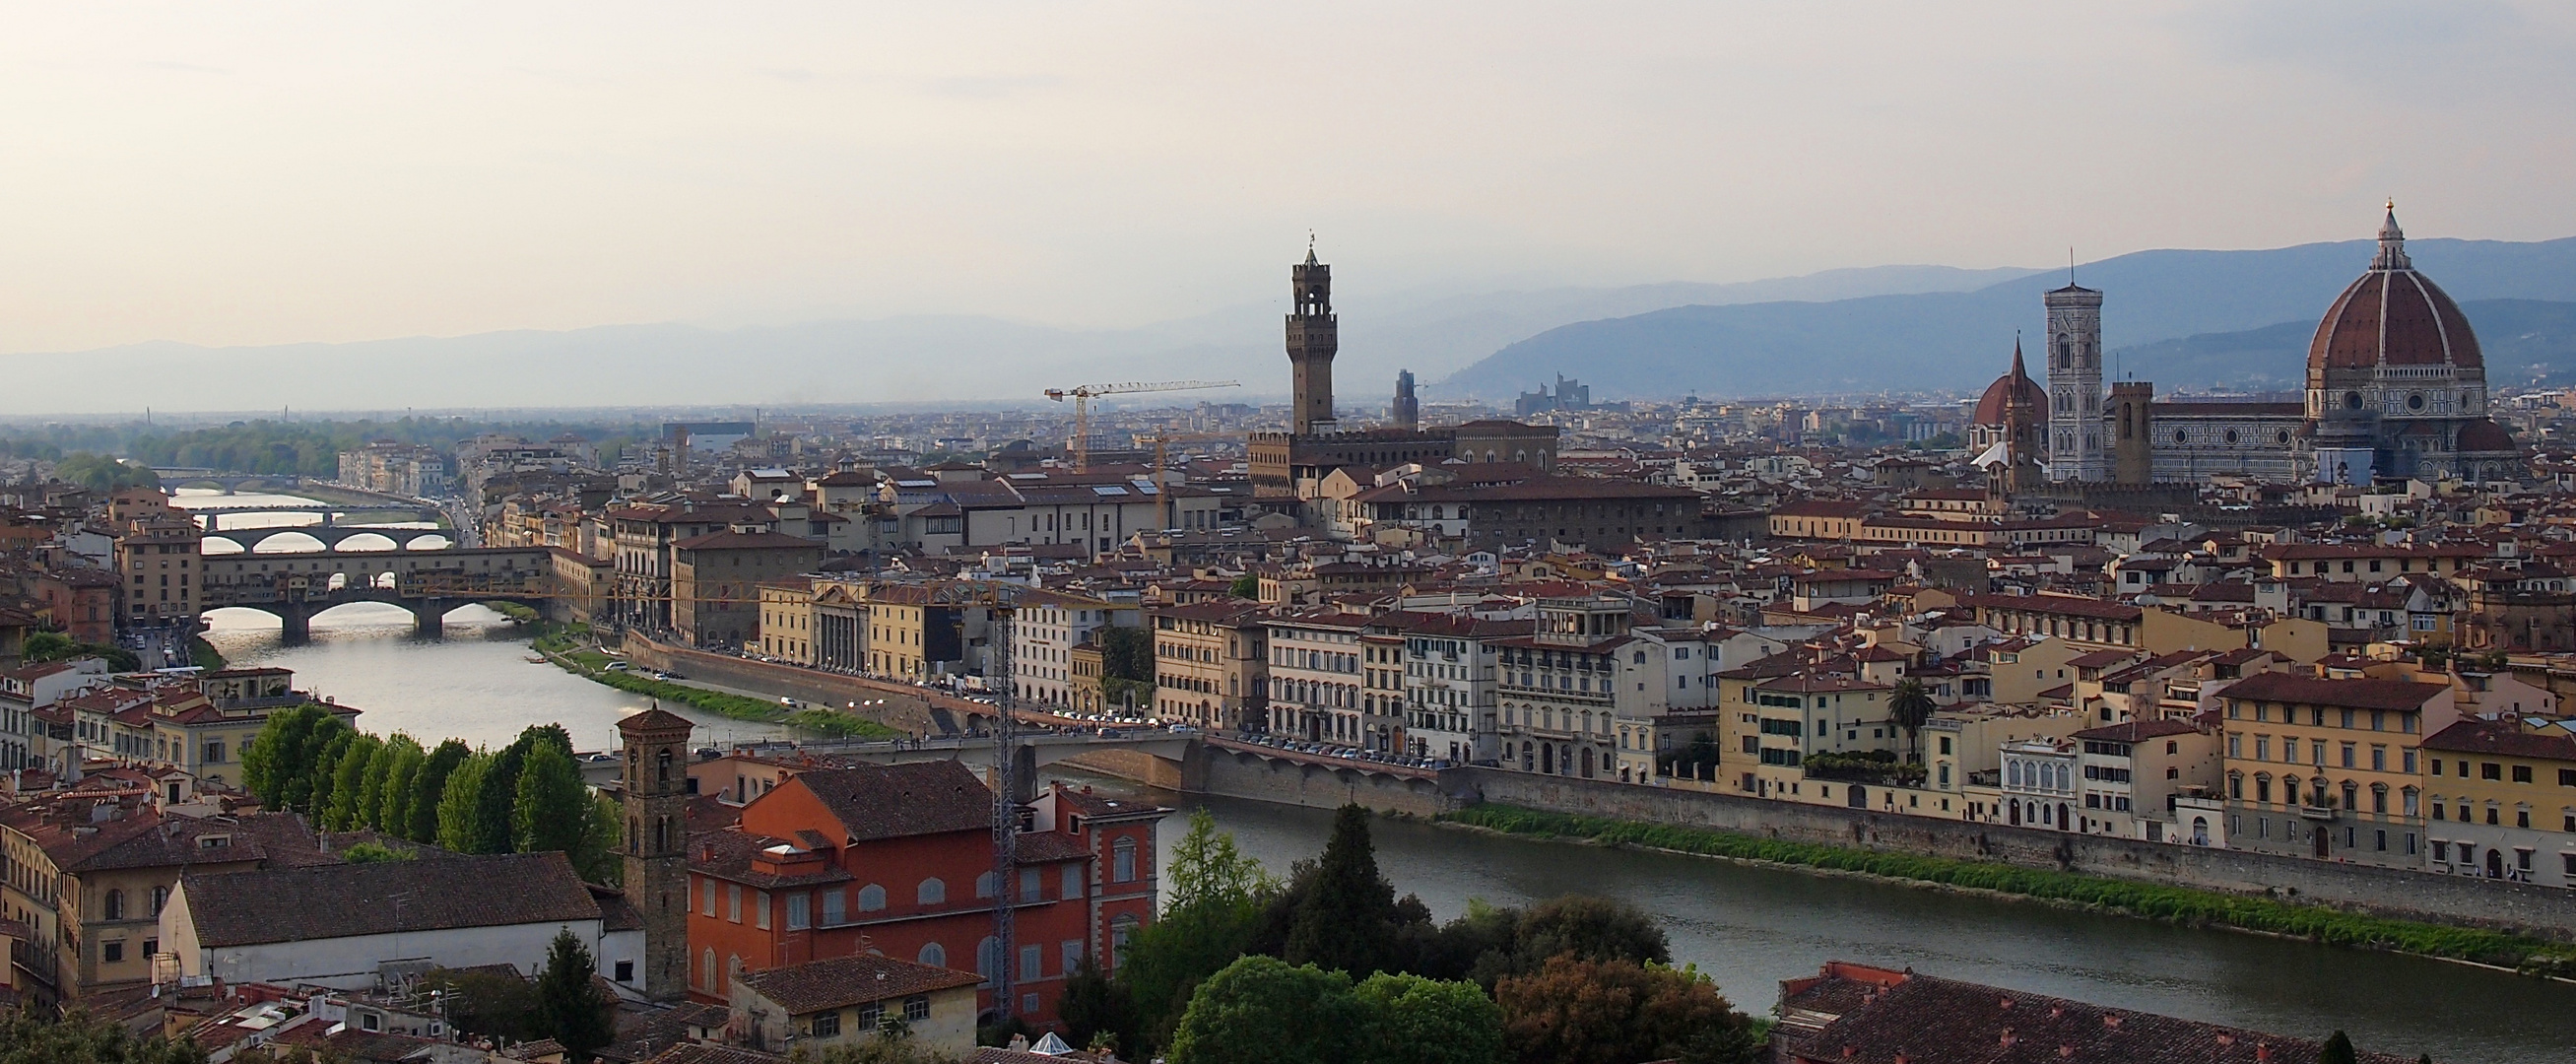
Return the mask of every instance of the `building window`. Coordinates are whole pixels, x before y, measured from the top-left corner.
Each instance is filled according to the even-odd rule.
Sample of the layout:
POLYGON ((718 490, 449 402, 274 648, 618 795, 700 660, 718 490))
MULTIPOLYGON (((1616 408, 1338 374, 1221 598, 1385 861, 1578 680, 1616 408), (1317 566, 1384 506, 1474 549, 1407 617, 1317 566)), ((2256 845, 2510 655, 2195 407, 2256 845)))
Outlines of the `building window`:
POLYGON ((837 1037, 841 1031, 841 1016, 837 1011, 815 1014, 810 1023, 810 1033, 814 1038, 828 1038, 837 1037))
POLYGON ((927 995, 913 995, 906 998, 903 1004, 903 1016, 907 1023, 918 1023, 928 1020, 930 1016, 930 1001, 927 995))
POLYGON ((1121 838, 1113 847, 1114 863, 1114 873, 1113 877, 1116 882, 1132 882, 1136 877, 1136 863, 1137 851, 1136 844, 1132 838, 1121 838))
POLYGON ((918 963, 939 967, 945 967, 947 960, 944 948, 940 943, 934 941, 924 945, 918 953, 917 958, 918 963))
MULTIPOLYGON (((787 896, 786 928, 790 930, 801 930, 810 927, 809 896, 801 891, 787 896)), ((837 900, 837 890, 832 894, 837 900)))
POLYGON ((946 896, 944 881, 935 877, 923 879, 917 887, 916 898, 918 904, 925 905, 944 904, 946 896))
POLYGON ((767 891, 755 891, 755 928, 768 929, 771 925, 771 897, 767 891))
POLYGON ((120 942, 106 942, 102 948, 102 961, 109 963, 117 963, 123 961, 124 949, 124 943, 120 942))
POLYGON ((840 888, 833 888, 822 892, 821 896, 822 900, 820 918, 823 925, 828 927, 842 923, 846 920, 844 893, 840 888))
POLYGON ((885 888, 876 884, 868 884, 858 892, 857 904, 860 912, 875 912, 884 910, 887 904, 885 888))

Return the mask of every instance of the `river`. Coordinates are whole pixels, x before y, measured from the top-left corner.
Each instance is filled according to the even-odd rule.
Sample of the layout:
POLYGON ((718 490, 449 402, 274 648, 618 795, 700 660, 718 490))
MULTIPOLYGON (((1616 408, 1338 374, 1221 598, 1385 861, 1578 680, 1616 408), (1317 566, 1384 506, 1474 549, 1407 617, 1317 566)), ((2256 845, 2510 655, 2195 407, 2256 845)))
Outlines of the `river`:
MULTIPOLYGON (((2314 1038, 2344 1028, 2366 1049, 2451 1062, 2564 1062, 2576 1058, 2576 987, 2425 959, 2325 947, 2297 941, 2081 914, 2041 906, 1675 856, 1484 836, 1405 820, 1380 819, 1375 830, 1378 862, 1399 893, 1414 892, 1443 920, 1461 914, 1471 897, 1510 906, 1577 891, 1622 898, 1656 914, 1671 937, 1675 959, 1711 974, 1739 1007, 1759 1014, 1775 1003, 1778 980, 1812 973, 1826 960, 1853 960, 2111 1005, 2314 1038)), ((526 660, 525 642, 496 615, 472 606, 451 615, 443 641, 417 641, 400 609, 358 604, 316 618, 310 644, 283 647, 273 618, 237 611, 219 613, 209 639, 234 662, 295 668, 299 683, 362 709, 361 728, 499 745, 530 723, 561 722, 583 750, 608 746, 618 718, 643 708, 641 700, 526 660)), ((1161 801, 1208 808, 1244 850, 1278 873, 1321 850, 1332 814, 1245 801, 1162 796, 1161 801)), ((777 730, 699 715, 702 743, 777 734, 777 730)), ((1164 860, 1184 825, 1175 817, 1163 833, 1164 860)))

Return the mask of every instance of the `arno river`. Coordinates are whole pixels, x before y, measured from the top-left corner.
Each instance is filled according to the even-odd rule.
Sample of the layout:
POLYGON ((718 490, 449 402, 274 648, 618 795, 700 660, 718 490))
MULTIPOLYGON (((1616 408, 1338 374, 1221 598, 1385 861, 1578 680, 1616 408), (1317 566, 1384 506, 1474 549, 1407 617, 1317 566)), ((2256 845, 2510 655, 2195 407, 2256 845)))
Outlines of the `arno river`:
MULTIPOLYGON (((1576 891, 1624 898, 1658 915, 1673 942, 1675 958, 1711 974, 1739 1007, 1759 1013, 1775 1002, 1777 980, 1811 973, 1825 960, 1843 959, 2313 1038, 2342 1027, 2365 1049, 2452 1062, 2576 1061, 2576 987, 2458 965, 2225 932, 2196 930, 1879 884, 1735 866, 1706 860, 1478 836, 1404 821, 1380 820, 1375 835, 1380 866, 1401 892, 1416 892, 1442 920, 1457 915, 1473 897, 1508 906, 1576 891)), ((473 606, 451 615, 445 640, 424 643, 409 636, 410 616, 391 606, 353 605, 316 618, 310 644, 282 648, 273 618, 239 611, 218 612, 210 640, 236 664, 292 667, 299 683, 361 709, 360 726, 374 732, 406 731, 428 744, 453 734, 474 743, 503 744, 527 723, 561 721, 584 750, 610 746, 617 718, 643 708, 642 700, 524 660, 528 649, 498 617, 473 606)), ((1203 802, 1246 849, 1276 872, 1322 848, 1330 813, 1211 798, 1203 802)), ((702 717, 701 743, 776 733, 758 726, 702 717)), ((1175 819, 1163 836, 1167 852, 1181 825, 1175 819)))

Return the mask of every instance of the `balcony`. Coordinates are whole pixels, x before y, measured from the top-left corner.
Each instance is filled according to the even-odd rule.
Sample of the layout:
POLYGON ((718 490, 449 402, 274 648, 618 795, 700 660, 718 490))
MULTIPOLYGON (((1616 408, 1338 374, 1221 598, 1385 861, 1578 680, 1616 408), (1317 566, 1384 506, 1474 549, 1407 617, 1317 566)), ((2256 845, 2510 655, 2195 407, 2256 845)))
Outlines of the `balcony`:
POLYGON ((2299 814, 2303 819, 2321 821, 2332 821, 2338 818, 2339 810, 2335 805, 2300 805, 2299 814))

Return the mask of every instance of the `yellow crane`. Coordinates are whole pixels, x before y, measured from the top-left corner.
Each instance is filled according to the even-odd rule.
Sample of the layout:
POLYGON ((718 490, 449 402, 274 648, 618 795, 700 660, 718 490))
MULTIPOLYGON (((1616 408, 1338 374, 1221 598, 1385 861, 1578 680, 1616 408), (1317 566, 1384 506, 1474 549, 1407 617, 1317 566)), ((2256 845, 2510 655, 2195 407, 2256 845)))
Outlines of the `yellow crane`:
POLYGON ((1085 471, 1088 467, 1090 441, 1089 424, 1089 401, 1095 397, 1114 395, 1201 390, 1240 386, 1238 381, 1206 381, 1186 380, 1165 382, 1133 382, 1085 385, 1061 389, 1048 389, 1043 393, 1051 400, 1061 402, 1069 397, 1074 400, 1076 409, 1076 426, 1073 443, 1074 466, 1076 471, 1085 471))

